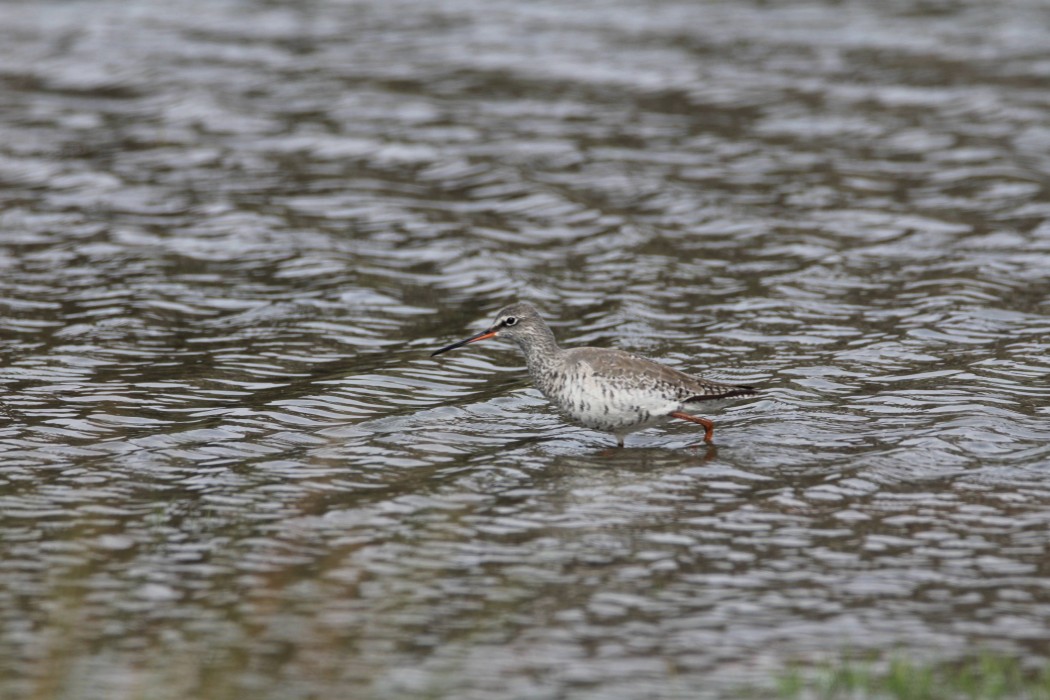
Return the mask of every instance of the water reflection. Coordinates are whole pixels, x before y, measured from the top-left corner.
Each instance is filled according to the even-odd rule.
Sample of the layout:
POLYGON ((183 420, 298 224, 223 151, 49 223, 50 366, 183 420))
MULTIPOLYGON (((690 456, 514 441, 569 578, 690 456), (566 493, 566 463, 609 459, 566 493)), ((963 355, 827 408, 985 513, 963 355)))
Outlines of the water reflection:
POLYGON ((1045 71, 1045 7, 1022 0, 991 6, 686 3, 577 5, 462 1, 424 9, 388 3, 193 3, 176 7, 96 1, 10 4, 1 9, 0 218, 0 695, 44 697, 575 697, 716 697, 746 681, 761 685, 791 659, 893 647, 951 658, 981 646, 1045 660, 1050 431, 1046 424, 1048 229, 1045 71), (697 448, 698 433, 686 424, 639 433, 627 451, 610 451, 609 437, 564 424, 526 382, 519 355, 499 344, 433 362, 428 350, 481 328, 508 299, 537 301, 564 345, 615 345, 727 381, 763 384, 762 397, 718 411, 718 449, 697 448))

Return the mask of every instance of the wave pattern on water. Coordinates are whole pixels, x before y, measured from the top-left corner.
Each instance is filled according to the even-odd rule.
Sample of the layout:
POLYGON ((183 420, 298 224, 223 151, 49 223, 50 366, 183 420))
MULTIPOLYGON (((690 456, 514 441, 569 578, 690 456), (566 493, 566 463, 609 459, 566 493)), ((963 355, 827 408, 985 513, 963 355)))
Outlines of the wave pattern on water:
POLYGON ((977 644, 1040 659, 1050 656, 1047 537, 1050 532, 1050 343, 1050 175, 1045 6, 1026 0, 987 5, 689 2, 580 4, 461 0, 427 8, 404 2, 194 2, 169 5, 95 1, 6 4, 0 15, 0 450, 0 694, 85 698, 164 697, 576 697, 701 697, 804 657, 899 647, 961 656, 977 644), (715 378, 761 385, 762 395, 718 410, 718 449, 698 449, 694 426, 670 425, 630 437, 630 450, 609 453, 610 437, 565 425, 527 383, 520 356, 497 341, 430 359, 430 350, 481 329, 504 303, 522 296, 540 304, 565 345, 621 346, 715 378))

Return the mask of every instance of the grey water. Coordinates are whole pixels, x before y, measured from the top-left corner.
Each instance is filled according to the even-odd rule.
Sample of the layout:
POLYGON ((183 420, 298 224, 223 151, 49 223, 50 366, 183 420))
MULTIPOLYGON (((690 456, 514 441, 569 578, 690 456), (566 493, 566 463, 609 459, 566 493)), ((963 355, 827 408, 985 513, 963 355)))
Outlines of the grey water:
POLYGON ((46 0, 0 3, 0 697, 91 699, 188 698, 702 698, 770 684, 781 668, 855 652, 950 660, 985 649, 1045 665, 1050 648, 1050 7, 1038 0, 841 2, 460 0, 447 2, 206 0, 46 0), (714 409, 716 448, 704 449, 696 426, 682 422, 632 435, 618 452, 611 437, 565 424, 528 383, 519 354, 495 340, 430 359, 429 351, 482 329, 503 304, 524 297, 541 306, 563 344, 626 348, 716 380, 760 385, 763 394, 714 409))

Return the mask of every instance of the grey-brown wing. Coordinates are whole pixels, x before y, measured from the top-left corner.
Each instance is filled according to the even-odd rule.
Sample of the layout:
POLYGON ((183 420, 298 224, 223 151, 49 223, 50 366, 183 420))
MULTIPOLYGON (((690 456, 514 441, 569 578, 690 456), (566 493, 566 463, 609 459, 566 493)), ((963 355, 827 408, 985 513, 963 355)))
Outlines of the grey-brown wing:
POLYGON ((614 386, 630 385, 653 389, 668 397, 684 402, 706 400, 748 395, 756 393, 752 387, 717 383, 687 374, 649 359, 620 350, 600 348, 578 348, 568 351, 570 362, 584 362, 590 366, 595 376, 600 377, 614 386))

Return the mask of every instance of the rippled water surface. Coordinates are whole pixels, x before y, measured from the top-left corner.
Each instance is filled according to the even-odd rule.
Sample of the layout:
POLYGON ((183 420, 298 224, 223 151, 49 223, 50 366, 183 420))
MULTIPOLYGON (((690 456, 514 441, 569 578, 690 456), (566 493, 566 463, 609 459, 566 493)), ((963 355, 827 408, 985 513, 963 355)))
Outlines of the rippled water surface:
POLYGON ((717 698, 745 685, 769 686, 779 668, 852 649, 947 660, 987 648, 1038 663, 1050 656, 1050 43, 1050 8, 1043 2, 503 2, 48 1, 0 3, 0 696, 44 698, 717 698), (497 340, 431 359, 428 351, 482 329, 501 305, 521 297, 541 305, 565 345, 620 346, 715 379, 761 385, 763 394, 715 409, 717 448, 701 448, 698 427, 683 422, 633 435, 619 452, 607 436, 564 424, 527 382, 520 356, 497 340))

